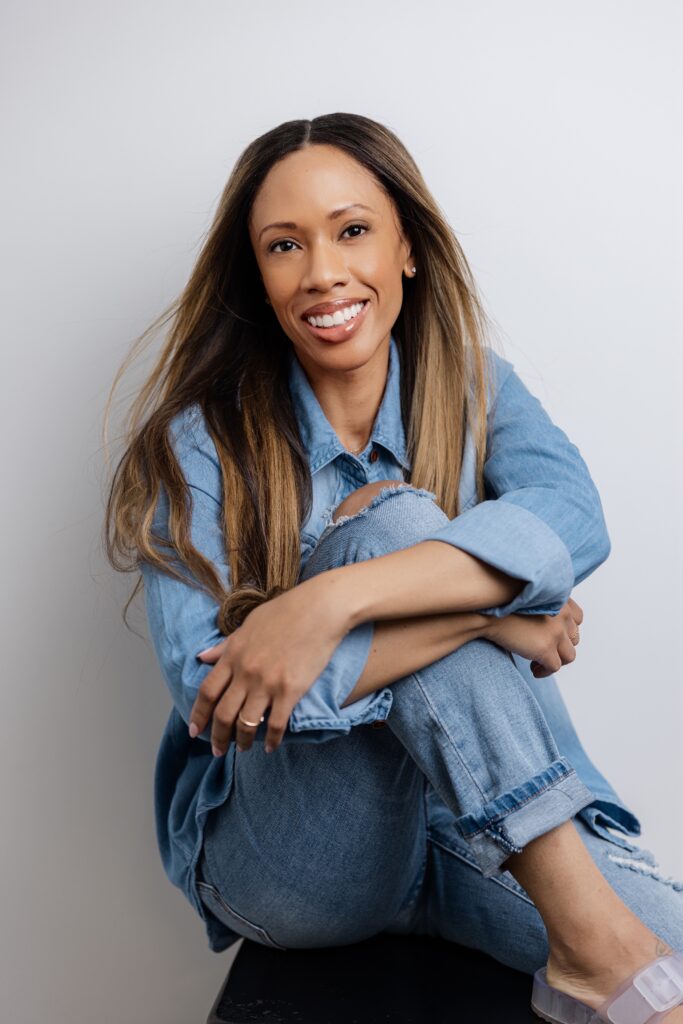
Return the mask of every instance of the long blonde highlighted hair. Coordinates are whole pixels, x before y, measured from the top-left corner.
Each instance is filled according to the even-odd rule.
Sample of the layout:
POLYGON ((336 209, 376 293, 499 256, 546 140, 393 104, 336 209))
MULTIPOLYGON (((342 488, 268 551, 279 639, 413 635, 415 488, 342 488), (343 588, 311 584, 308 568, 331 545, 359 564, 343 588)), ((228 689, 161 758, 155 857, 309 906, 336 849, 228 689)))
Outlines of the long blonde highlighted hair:
MULTIPOLYGON (((274 164, 289 153, 314 144, 335 145, 370 171, 392 201, 420 271, 404 290, 402 308, 392 330, 400 352, 401 406, 413 485, 431 490, 450 519, 459 514, 458 493, 467 429, 471 429, 476 451, 477 495, 483 501, 488 369, 484 346, 490 343, 489 321, 462 248, 404 145, 390 129, 366 117, 345 112, 285 122, 252 141, 238 158, 222 194, 213 221, 183 293, 138 337, 116 376, 105 407, 104 442, 114 393, 127 367, 162 325, 171 324, 164 345, 125 419, 122 454, 112 474, 106 501, 104 545, 108 560, 116 571, 133 572, 144 562, 207 591, 219 604, 217 627, 226 634, 236 629, 254 606, 295 585, 300 571, 300 530, 310 511, 313 485, 288 386, 288 354, 291 344, 264 298, 263 286, 248 232, 248 218, 257 191, 274 164), (169 425, 179 411, 198 403, 219 457, 223 481, 223 531, 231 584, 227 590, 211 563, 190 542, 190 493, 169 438, 169 425), (153 535, 153 514, 162 486, 169 499, 168 541, 153 535), (177 560, 189 571, 178 572, 177 560)), ((124 608, 123 617, 142 583, 141 575, 124 608)))

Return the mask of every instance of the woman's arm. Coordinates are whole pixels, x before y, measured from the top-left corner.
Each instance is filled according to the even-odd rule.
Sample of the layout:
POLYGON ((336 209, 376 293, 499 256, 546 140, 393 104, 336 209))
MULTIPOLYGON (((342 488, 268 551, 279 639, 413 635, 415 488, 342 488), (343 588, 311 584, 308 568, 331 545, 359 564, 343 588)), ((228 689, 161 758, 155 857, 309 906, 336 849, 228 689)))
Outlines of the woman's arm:
POLYGON ((484 469, 485 499, 424 537, 423 541, 440 540, 485 561, 510 576, 527 582, 513 599, 502 606, 478 607, 483 613, 501 617, 512 613, 556 615, 567 601, 572 589, 607 559, 611 546, 600 497, 579 449, 551 419, 538 399, 528 390, 510 363, 488 348, 495 384, 487 419, 487 448, 484 469))
POLYGON ((345 609, 348 630, 366 621, 433 615, 457 612, 475 612, 490 605, 498 605, 511 602, 524 586, 524 581, 509 576, 476 557, 443 542, 430 540, 384 555, 328 570, 299 584, 303 588, 313 588, 309 600, 322 600, 345 609))
POLYGON ((537 679, 549 675, 576 659, 577 627, 583 622, 583 610, 571 597, 556 616, 534 616, 514 614, 503 617, 488 616, 478 613, 456 613, 389 620, 376 624, 371 652, 362 675, 342 706, 347 706, 362 697, 422 668, 456 650, 471 639, 484 638, 492 641, 505 650, 517 653, 534 664, 533 672, 537 679))
POLYGON ((386 620, 376 623, 370 652, 364 668, 355 686, 341 706, 345 707, 364 696, 392 683, 406 675, 416 671, 456 650, 471 639, 486 636, 491 624, 491 618, 473 611, 473 613, 453 613, 386 620))
POLYGON ((448 612, 476 611, 499 618, 514 613, 530 615, 557 615, 575 587, 609 557, 610 545, 600 498, 579 450, 552 420, 516 374, 511 364, 490 350, 496 384, 487 422, 487 451, 484 469, 486 500, 473 505, 412 547, 322 573, 309 582, 325 587, 347 608, 349 629, 364 621, 448 612))

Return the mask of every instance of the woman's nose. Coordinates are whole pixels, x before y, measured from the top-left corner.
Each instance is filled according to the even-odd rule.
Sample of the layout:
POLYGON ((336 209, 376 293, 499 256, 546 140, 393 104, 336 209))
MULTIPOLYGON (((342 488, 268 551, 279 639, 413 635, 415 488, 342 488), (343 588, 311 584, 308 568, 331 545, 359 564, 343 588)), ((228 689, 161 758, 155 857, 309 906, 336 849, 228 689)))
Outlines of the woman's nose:
POLYGON ((342 254, 332 245, 321 244, 313 246, 309 249, 308 259, 301 284, 303 290, 315 290, 328 293, 336 284, 345 284, 349 279, 349 272, 342 254))

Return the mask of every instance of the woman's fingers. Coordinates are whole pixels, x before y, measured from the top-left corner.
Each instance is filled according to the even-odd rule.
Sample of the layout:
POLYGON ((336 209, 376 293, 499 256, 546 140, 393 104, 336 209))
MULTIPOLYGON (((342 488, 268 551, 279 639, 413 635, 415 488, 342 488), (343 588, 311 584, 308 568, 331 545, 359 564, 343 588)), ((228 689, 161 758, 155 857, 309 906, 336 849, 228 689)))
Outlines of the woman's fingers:
POLYGON ((265 740, 265 749, 267 753, 274 751, 280 745, 283 736, 287 728, 292 709, 292 705, 281 697, 274 700, 267 720, 267 732, 265 740))
POLYGON ((221 696, 229 685, 232 673, 228 663, 219 661, 203 680, 198 690, 197 696, 190 712, 189 733, 193 737, 201 733, 206 727, 221 696))
POLYGON ((214 726, 212 732, 212 748, 215 756, 220 756, 225 753, 234 735, 238 750, 244 752, 251 748, 262 719, 268 723, 264 746, 267 753, 274 751, 280 744, 288 725, 291 712, 291 702, 282 697, 271 703, 272 698, 264 696, 260 698, 253 694, 246 696, 246 691, 231 688, 214 712, 214 726))
POLYGON ((582 623, 584 617, 582 608, 578 604, 578 603, 571 598, 569 598, 567 603, 571 612, 573 619, 578 626, 582 623))
POLYGON ((569 664, 575 660, 576 656, 576 649, 574 645, 568 637, 564 637, 558 646, 558 654, 560 655, 563 665, 569 664))
POLYGON ((253 744, 255 735, 269 706, 269 699, 264 697, 259 699, 251 695, 238 711, 235 722, 235 740, 238 750, 243 751, 249 750, 253 744), (244 723, 254 723, 249 725, 244 723))
POLYGON ((266 697, 259 698, 253 694, 249 695, 245 685, 235 680, 218 703, 214 710, 211 737, 212 751, 215 756, 222 756, 227 750, 233 738, 244 749, 250 746, 258 726, 248 727, 237 719, 241 713, 245 720, 258 723, 267 705, 266 697), (258 711, 259 706, 264 710, 258 711), (244 710, 245 705, 248 710, 244 710))
POLYGON ((196 657, 200 659, 205 663, 216 662, 223 652, 227 643, 228 637, 226 637, 214 645, 198 653, 196 657))

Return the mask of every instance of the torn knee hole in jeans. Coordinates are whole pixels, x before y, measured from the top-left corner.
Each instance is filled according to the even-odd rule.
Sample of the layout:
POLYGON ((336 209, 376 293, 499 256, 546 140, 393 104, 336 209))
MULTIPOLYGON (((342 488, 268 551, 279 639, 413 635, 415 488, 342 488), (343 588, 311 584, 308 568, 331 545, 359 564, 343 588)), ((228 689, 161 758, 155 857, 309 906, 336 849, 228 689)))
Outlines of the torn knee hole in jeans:
POLYGON ((676 891, 683 891, 683 881, 677 881, 672 877, 663 875, 654 857, 649 851, 641 850, 641 856, 632 856, 607 853, 608 858, 619 866, 653 878, 671 887, 676 891))
POLYGON ((378 505, 395 493, 407 490, 419 496, 427 497, 431 500, 436 500, 435 493, 423 488, 419 488, 405 482, 398 482, 394 485, 383 486, 378 493, 373 496, 369 503, 351 515, 341 515, 336 520, 332 518, 338 505, 328 506, 323 513, 323 529, 331 531, 331 529, 351 520, 361 518, 378 505))

